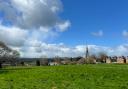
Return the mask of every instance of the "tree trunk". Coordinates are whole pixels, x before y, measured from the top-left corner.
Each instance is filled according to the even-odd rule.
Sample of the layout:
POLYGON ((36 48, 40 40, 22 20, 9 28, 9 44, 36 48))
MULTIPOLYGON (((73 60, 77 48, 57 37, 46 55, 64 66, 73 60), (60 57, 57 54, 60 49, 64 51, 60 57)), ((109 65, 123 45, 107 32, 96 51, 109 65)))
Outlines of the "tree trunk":
POLYGON ((126 59, 124 59, 124 63, 126 63, 126 59))
POLYGON ((2 68, 2 63, 0 61, 0 68, 2 68))

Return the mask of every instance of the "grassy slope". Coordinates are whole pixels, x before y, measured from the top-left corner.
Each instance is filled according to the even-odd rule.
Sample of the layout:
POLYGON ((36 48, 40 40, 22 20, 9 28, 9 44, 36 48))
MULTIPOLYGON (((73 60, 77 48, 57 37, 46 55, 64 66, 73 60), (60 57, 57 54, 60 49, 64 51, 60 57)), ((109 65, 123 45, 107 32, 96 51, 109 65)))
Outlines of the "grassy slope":
POLYGON ((0 89, 128 89, 128 65, 114 65, 116 64, 110 65, 104 64, 101 64, 97 65, 75 65, 59 66, 45 67, 41 67, 23 68, 24 67, 16 68, 8 68, 1 70, 0 71, 0 89))

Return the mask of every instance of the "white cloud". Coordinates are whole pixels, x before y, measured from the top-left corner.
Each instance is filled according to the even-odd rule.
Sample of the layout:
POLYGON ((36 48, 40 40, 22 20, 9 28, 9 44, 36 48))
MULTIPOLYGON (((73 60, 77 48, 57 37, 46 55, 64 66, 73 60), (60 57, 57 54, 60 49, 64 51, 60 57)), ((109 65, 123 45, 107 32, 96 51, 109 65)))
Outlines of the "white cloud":
MULTIPOLYGON (((50 42, 51 41, 58 36, 59 33, 64 31, 67 30, 70 25, 70 21, 68 20, 63 20, 59 15, 59 13, 63 10, 63 6, 61 0, 1 0, 0 3, 0 13, 3 13, 3 17, 1 18, 0 19, 0 41, 2 41, 6 43, 9 46, 15 49, 20 51, 22 57, 25 56, 29 57, 41 55, 46 53, 49 49, 52 50, 59 50, 58 48, 50 44, 47 45, 46 42, 50 42), (42 51, 42 49, 46 49, 44 50, 46 51, 42 51), (9 25, 8 27, 8 23, 9 21, 9 25), (44 47, 45 45, 45 48, 44 47)), ((53 55, 55 55, 54 53, 53 55)))
POLYGON ((123 36, 127 38, 128 36, 128 31, 124 30, 122 33, 123 36))
POLYGON ((58 30, 59 28, 61 32, 65 31, 66 28, 67 30, 69 26, 70 28, 71 23, 68 21, 60 23, 57 25, 58 30))
POLYGON ((15 11, 17 11, 13 8, 12 8, 10 4, 4 0, 2 1, 0 1, 0 12, 3 12, 4 14, 3 19, 1 20, 4 20, 0 22, 2 23, 6 20, 13 21, 14 20, 15 21, 17 16, 15 11))
MULTIPOLYGON (((25 49, 25 47, 21 50, 22 56, 23 57, 39 57, 43 56, 52 57, 58 56, 65 57, 72 57, 83 56, 83 57, 85 56, 86 46, 84 45, 78 45, 73 47, 69 47, 63 44, 64 45, 60 44, 49 44, 43 43, 36 41, 32 42, 34 43, 30 43, 33 44, 25 49)), ((126 43, 125 45, 121 45, 114 48, 110 47, 99 46, 95 45, 88 45, 89 49, 90 56, 91 55, 93 54, 98 55, 98 53, 103 52, 107 54, 109 56, 123 56, 121 55, 127 56, 128 54, 127 55, 128 46, 126 43)))
POLYGON ((55 30, 56 26, 58 26, 60 31, 65 30, 69 27, 70 23, 69 25, 70 22, 66 20, 66 21, 60 18, 59 16, 59 12, 62 11, 62 6, 63 8, 61 1, 59 0, 10 0, 10 2, 8 1, 2 1, 2 3, 0 5, 0 11, 3 11, 4 13, 4 20, 8 20, 12 22, 13 24, 14 25, 23 29, 39 29, 41 27, 54 28, 55 30))
MULTIPOLYGON (((59 13, 62 11, 63 7, 63 6, 60 0, 4 0, 0 1, 0 12, 3 12, 4 14, 3 18, 1 19, 0 20, 0 41, 2 41, 14 49, 19 50, 21 54, 22 57, 39 57, 43 55, 46 55, 47 57, 62 56, 69 57, 80 56, 84 56, 86 46, 84 45, 78 45, 73 47, 69 47, 63 44, 64 43, 56 44, 47 44, 46 42, 51 40, 55 38, 54 37, 58 36, 58 33, 61 32, 65 31, 71 24, 69 20, 64 20, 59 17, 59 13), (11 22, 11 26, 6 26, 6 21, 7 21, 11 22), (3 24, 4 22, 4 26, 3 24)), ((89 52, 92 54, 96 54, 99 52, 105 52, 109 55, 127 55, 128 45, 121 45, 114 48, 108 47, 99 46, 95 45, 88 45, 89 49, 89 52)), ((97 36, 103 36, 103 31, 101 30, 98 32, 93 32, 92 35, 97 36)), ((127 37, 128 33, 126 30, 125 32, 124 30, 123 35, 127 37)))
POLYGON ((25 42, 28 35, 28 31, 21 29, 20 29, 16 27, 10 27, 12 28, 3 26, 0 25, 0 41, 2 41, 8 45, 16 46, 20 46, 24 45, 24 41, 25 42))
POLYGON ((102 37, 103 36, 103 32, 104 31, 100 30, 97 32, 92 32, 91 34, 94 36, 98 37, 102 37))
MULTIPOLYGON (((44 56, 51 57, 58 56, 67 57, 71 57, 84 56, 85 54, 86 46, 84 45, 77 45, 73 47, 69 47, 62 43, 58 44, 47 44, 45 40, 45 39, 49 38, 48 32, 46 28, 45 31, 42 27, 42 30, 32 30, 31 33, 29 31, 31 30, 25 30, 14 27, 9 27, 1 26, 0 24, 0 41, 2 41, 4 42, 12 48, 17 50, 20 51, 21 57, 39 57, 44 56), (43 39, 40 39, 41 38, 43 39)), ((89 49, 89 53, 92 54, 97 54, 101 52, 105 52, 107 54, 111 56, 117 55, 118 56, 123 56, 121 55, 127 56, 128 44, 123 44, 125 45, 120 45, 116 47, 108 47, 93 45, 88 45, 89 49)), ((55 33, 50 33, 53 34, 55 33)), ((51 37, 52 39, 52 36, 51 37)))
POLYGON ((33 30, 29 31, 31 30, 26 30, 15 27, 8 27, 1 25, 0 26, 0 41, 2 41, 8 45, 11 46, 20 46, 27 45, 25 44, 30 42, 28 41, 33 41, 35 40, 40 41, 47 42, 47 39, 49 39, 49 41, 53 39, 53 38, 57 36, 57 33, 51 30, 50 31, 46 31, 46 28, 45 30, 42 28, 39 29, 41 30, 33 30))

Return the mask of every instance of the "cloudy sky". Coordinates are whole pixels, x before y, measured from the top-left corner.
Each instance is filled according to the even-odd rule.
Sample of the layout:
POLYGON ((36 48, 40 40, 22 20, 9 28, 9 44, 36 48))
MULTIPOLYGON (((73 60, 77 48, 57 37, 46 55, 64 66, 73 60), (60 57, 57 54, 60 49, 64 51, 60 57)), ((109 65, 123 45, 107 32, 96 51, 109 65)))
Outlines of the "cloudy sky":
POLYGON ((21 57, 41 57, 43 56, 48 57, 61 56, 66 57, 66 56, 70 57, 79 56, 84 56, 85 52, 86 44, 88 44, 90 54, 97 54, 100 52, 104 52, 109 55, 115 55, 119 56, 124 55, 128 55, 128 17, 128 1, 126 0, 70 0, 0 0, 0 41, 2 41, 12 48, 19 51, 21 55, 21 57))

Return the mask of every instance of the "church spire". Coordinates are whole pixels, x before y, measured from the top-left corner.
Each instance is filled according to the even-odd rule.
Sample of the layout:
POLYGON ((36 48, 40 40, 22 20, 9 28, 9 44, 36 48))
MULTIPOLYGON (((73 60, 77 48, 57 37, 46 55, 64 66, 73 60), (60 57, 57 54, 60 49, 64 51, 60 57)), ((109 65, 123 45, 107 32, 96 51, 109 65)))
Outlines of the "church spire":
POLYGON ((89 58, 89 52, 87 44, 86 47, 86 52, 85 57, 86 59, 89 58))

